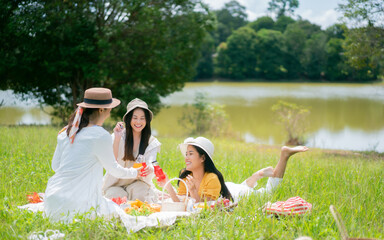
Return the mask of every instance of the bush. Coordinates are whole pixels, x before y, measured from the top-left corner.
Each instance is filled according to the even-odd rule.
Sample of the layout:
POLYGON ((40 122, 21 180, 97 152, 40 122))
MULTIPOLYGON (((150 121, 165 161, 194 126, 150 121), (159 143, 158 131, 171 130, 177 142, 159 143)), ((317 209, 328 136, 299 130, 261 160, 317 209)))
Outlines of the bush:
POLYGON ((189 135, 197 136, 208 135, 212 137, 216 137, 225 135, 229 133, 230 125, 228 121, 228 117, 224 109, 226 105, 222 105, 214 103, 208 103, 206 96, 202 93, 197 93, 194 100, 194 104, 184 104, 184 111, 180 120, 182 126, 187 130, 189 135))
POLYGON ((272 106, 272 111, 277 115, 277 119, 279 123, 283 125, 288 135, 288 139, 285 144, 290 145, 301 145, 305 143, 304 135, 308 124, 306 120, 307 117, 310 113, 309 109, 304 108, 304 106, 296 105, 297 104, 281 101, 280 101, 272 106))

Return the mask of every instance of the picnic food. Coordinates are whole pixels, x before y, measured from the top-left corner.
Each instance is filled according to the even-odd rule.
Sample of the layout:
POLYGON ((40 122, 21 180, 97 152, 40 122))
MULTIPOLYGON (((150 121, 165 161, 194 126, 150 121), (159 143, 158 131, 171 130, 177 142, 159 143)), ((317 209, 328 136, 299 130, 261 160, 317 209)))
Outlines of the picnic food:
POLYGON ((134 163, 133 166, 133 168, 139 168, 143 166, 143 164, 141 163, 134 163))
POLYGON ((160 204, 148 204, 147 202, 143 202, 137 199, 134 201, 129 201, 128 204, 130 204, 130 207, 125 208, 124 210, 127 214, 138 215, 144 215, 148 214, 148 215, 155 212, 160 212, 161 206, 160 204))
POLYGON ((31 203, 36 203, 43 202, 37 192, 33 192, 33 194, 29 195, 27 195, 27 200, 31 203))
POLYGON ((123 197, 123 198, 118 197, 116 198, 112 198, 111 200, 119 205, 123 204, 127 202, 127 197, 123 197))
POLYGON ((199 203, 194 205, 193 208, 194 208, 209 209, 209 205, 205 202, 201 202, 199 203))
POLYGON ((237 205, 232 204, 231 206, 231 202, 229 199, 223 198, 219 198, 219 199, 215 201, 201 202, 197 203, 192 207, 196 209, 198 208, 205 209, 218 209, 222 210, 227 209, 237 205))

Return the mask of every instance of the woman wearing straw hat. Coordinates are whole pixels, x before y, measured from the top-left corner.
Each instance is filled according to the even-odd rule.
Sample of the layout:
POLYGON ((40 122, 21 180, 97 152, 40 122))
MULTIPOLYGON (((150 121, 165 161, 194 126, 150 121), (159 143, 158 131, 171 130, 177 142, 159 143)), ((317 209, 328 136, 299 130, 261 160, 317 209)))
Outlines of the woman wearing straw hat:
POLYGON ((93 215, 110 215, 120 211, 116 204, 102 196, 101 188, 104 168, 112 175, 118 178, 134 178, 140 175, 140 169, 128 168, 124 168, 118 165, 114 157, 111 136, 105 129, 101 127, 104 122, 110 115, 111 109, 119 105, 120 101, 112 97, 111 90, 104 88, 90 88, 85 91, 83 102, 78 104, 77 110, 73 113, 69 119, 68 125, 60 132, 57 138, 58 143, 52 161, 52 168, 56 173, 49 179, 45 193, 44 204, 44 213, 53 220, 60 220, 69 221, 78 213, 84 213, 94 209, 93 215))
POLYGON ((128 179, 117 178, 108 173, 105 176, 102 190, 105 197, 110 198, 125 197, 129 200, 138 200, 151 202, 156 201, 156 189, 152 181, 154 174, 154 169, 153 165, 157 164, 156 158, 159 151, 161 143, 157 139, 151 135, 151 127, 150 125, 153 115, 147 104, 140 99, 136 98, 127 104, 127 111, 123 118, 124 122, 118 122, 114 128, 113 141, 113 146, 114 154, 119 165, 126 168, 130 168, 136 163, 141 163, 145 162, 146 166, 143 170, 143 175, 128 179), (125 123, 126 128, 123 127, 125 123))
MULTIPOLYGON (((211 141, 203 137, 197 137, 196 139, 192 138, 185 139, 184 143, 179 145, 181 152, 185 158, 186 168, 182 170, 179 178, 184 179, 190 192, 190 196, 198 202, 206 200, 215 200, 221 196, 228 199, 233 199, 236 203, 241 196, 245 196, 252 192, 264 193, 272 191, 281 181, 285 172, 286 167, 289 157, 296 153, 307 151, 308 147, 302 146, 291 148, 284 146, 281 151, 281 156, 275 168, 269 167, 260 170, 256 172, 241 184, 237 184, 230 182, 224 182, 223 176, 216 168, 213 161, 214 146, 211 141), (269 177, 267 187, 256 190, 255 189, 258 180, 264 177, 269 177)), ((186 195, 186 188, 184 184, 179 184, 177 194, 172 187, 168 184, 166 188, 173 201, 180 201, 178 196, 186 195)), ((168 179, 167 178, 158 184, 164 186, 168 179)))

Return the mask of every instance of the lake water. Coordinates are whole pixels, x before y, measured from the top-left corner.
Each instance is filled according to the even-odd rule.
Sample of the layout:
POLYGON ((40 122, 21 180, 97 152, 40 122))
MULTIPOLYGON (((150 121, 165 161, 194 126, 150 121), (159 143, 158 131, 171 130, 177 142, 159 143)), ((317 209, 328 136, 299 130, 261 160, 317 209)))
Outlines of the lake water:
MULTIPOLYGON (((291 84, 273 83, 188 83, 183 90, 162 99, 163 103, 170 107, 161 110, 159 114, 154 118, 152 125, 155 133, 160 136, 185 136, 185 131, 179 123, 183 112, 185 103, 192 103, 197 92, 204 93, 210 102, 226 105, 224 106, 233 130, 240 134, 245 141, 266 144, 284 144, 285 134, 283 127, 276 123, 275 116, 271 110, 272 105, 281 100, 295 103, 309 108, 311 112, 308 117, 307 138, 307 146, 314 147, 332 149, 361 150, 384 152, 384 85, 350 84, 303 84, 295 83, 291 84)), ((0 108, 0 124, 50 124, 50 118, 47 114, 41 111, 31 99, 28 104, 17 101, 10 91, 2 91, 0 95, 0 100, 5 99, 5 106, 0 108)))

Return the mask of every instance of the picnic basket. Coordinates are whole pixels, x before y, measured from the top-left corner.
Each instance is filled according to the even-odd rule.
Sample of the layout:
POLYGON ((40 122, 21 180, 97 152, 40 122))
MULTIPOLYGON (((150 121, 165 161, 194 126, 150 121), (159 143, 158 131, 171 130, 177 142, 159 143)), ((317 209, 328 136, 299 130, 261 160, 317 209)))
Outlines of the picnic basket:
POLYGON ((185 212, 187 208, 188 198, 188 196, 189 192, 188 187, 185 181, 179 178, 172 178, 164 185, 162 193, 162 202, 161 211, 174 211, 185 212), (164 191, 167 185, 174 180, 179 180, 183 182, 185 184, 186 188, 186 199, 180 202, 165 202, 164 199, 164 191))

